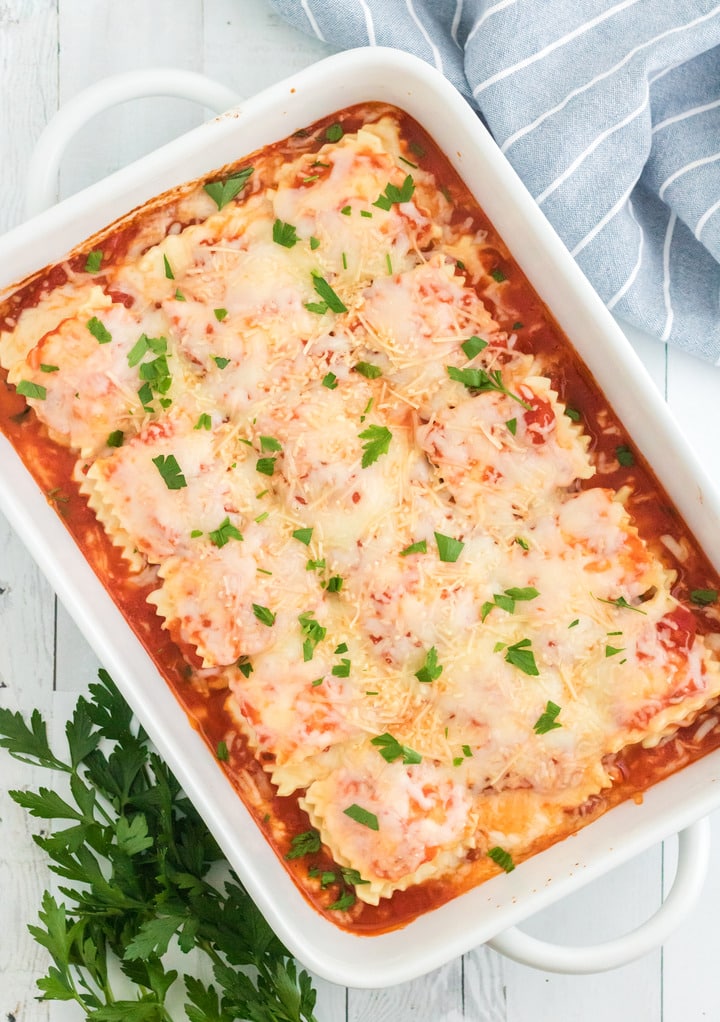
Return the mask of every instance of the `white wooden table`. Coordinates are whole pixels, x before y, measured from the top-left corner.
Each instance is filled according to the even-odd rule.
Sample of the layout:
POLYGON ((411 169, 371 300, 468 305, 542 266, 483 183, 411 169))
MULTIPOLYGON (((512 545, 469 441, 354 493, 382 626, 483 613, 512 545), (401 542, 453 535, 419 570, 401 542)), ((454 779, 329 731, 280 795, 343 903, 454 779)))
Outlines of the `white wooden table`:
MULTIPOLYGON (((0 232, 23 219, 24 180, 33 143, 59 104, 106 75, 139 67, 172 66, 205 72, 246 96, 325 55, 330 48, 283 25, 263 0, 51 0, 0 0, 0 232)), ((622 969, 596 976, 564 977, 527 969, 482 947, 415 983, 380 991, 345 989, 319 981, 319 1022, 608 1022, 689 1022, 720 1019, 719 939, 720 871, 712 867, 701 903, 665 947, 622 969)), ((47 585, 28 553, 0 518, 0 704, 28 712, 38 706, 59 736, 79 691, 95 678, 97 667, 93 654, 47 585)), ((7 789, 48 782, 0 753, 0 1021, 43 1022, 79 1018, 71 1007, 36 1003, 34 979, 47 968, 44 956, 25 931, 51 878, 30 834, 37 828, 7 797, 7 789)), ((672 875, 675 842, 670 840, 526 924, 527 931, 554 941, 589 943, 626 931, 654 912, 672 875)), ((94 121, 77 136, 61 169, 59 195, 65 196, 200 122, 204 111, 176 100, 143 100, 116 110, 106 119, 94 121)), ((717 410, 720 394, 720 371, 665 349, 658 343, 633 335, 633 343, 697 451, 720 480, 717 410)), ((720 865, 720 813, 713 818, 713 867, 720 865)))

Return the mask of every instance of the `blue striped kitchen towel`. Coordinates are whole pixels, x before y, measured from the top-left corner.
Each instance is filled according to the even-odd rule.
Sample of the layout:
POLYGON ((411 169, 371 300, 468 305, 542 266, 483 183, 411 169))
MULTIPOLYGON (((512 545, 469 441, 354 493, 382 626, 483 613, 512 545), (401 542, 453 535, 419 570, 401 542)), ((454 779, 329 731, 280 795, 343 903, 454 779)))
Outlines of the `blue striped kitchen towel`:
POLYGON ((415 53, 439 69, 481 113, 495 139, 610 310, 620 318, 691 353, 720 365, 720 5, 710 0, 344 0, 270 0, 289 22, 341 48, 383 44, 415 53))

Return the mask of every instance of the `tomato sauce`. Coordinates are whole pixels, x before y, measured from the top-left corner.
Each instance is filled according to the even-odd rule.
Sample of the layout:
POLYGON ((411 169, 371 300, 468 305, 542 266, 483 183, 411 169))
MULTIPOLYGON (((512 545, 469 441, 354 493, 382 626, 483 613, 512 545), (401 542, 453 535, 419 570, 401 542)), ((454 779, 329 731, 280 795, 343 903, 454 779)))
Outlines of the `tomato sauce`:
MULTIPOLYGON (((45 429, 0 371, 0 429, 6 435, 101 579, 198 731, 213 750, 228 739, 229 758, 219 764, 242 797, 304 896, 332 921, 357 933, 370 934, 397 928, 498 872, 489 858, 471 853, 454 875, 415 886, 373 907, 358 902, 348 913, 328 908, 338 897, 338 883, 324 889, 308 873, 335 868, 324 852, 288 860, 292 837, 307 830, 308 822, 295 797, 280 797, 236 730, 226 708, 226 690, 206 671, 201 671, 194 650, 178 646, 146 600, 156 585, 147 573, 141 585, 131 574, 118 549, 112 545, 71 478, 76 456, 49 439, 45 429)), ((552 386, 589 433, 602 485, 630 490, 627 507, 647 545, 678 573, 673 593, 686 604, 693 589, 720 589, 719 579, 605 398, 452 166, 423 129, 407 115, 401 115, 404 134, 423 169, 433 172, 441 189, 452 199, 456 223, 470 223, 469 232, 487 231, 489 245, 482 250, 487 272, 503 285, 489 293, 477 291, 501 327, 517 337, 517 348, 544 356, 552 386), (688 554, 680 563, 660 541, 665 533, 682 542, 688 554)), ((691 725, 652 749, 627 748, 610 764, 617 783, 568 815, 567 831, 552 836, 553 841, 574 832, 626 798, 639 799, 649 786, 720 746, 720 726, 712 706, 691 725)), ((372 104, 339 112, 269 148, 289 158, 319 151, 329 125, 339 122, 348 133, 386 109, 372 104)), ((713 607, 681 608, 669 617, 661 632, 661 641, 680 650, 690 648, 697 632, 719 630, 718 617, 713 607)), ((42 294, 66 282, 68 272, 60 265, 37 273, 0 306, 0 329, 11 329, 22 309, 36 305, 42 294)), ((131 249, 141 225, 130 218, 93 239, 89 249, 102 244, 104 267, 131 249)), ((526 395, 529 408, 522 413, 535 443, 540 443, 553 415, 548 403, 534 395, 526 395)), ((153 201, 152 208, 173 207, 182 189, 153 201)), ((67 266, 80 270, 87 252, 71 254, 67 266)), ((597 485, 598 476, 577 486, 597 485)))

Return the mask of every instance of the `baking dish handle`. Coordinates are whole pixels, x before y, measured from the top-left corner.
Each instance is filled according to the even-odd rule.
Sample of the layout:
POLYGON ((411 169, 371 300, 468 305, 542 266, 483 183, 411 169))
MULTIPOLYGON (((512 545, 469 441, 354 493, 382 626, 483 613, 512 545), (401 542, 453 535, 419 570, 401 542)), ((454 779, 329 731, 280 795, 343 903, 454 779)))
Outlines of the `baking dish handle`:
POLYGON ((174 68, 160 68, 131 71, 108 77, 81 91, 61 106, 45 127, 39 138, 30 161, 26 189, 26 213, 28 217, 35 215, 55 204, 58 172, 61 159, 69 141, 91 118, 107 109, 130 100, 158 96, 168 96, 186 99, 219 113, 237 105, 239 98, 232 90, 198 73, 174 68))
POLYGON ((590 946, 573 947, 549 943, 533 937, 514 927, 508 929, 487 942, 488 946, 505 956, 523 964, 551 972, 578 974, 596 973, 613 969, 629 963, 662 945, 694 907, 702 890, 708 868, 710 855, 710 823, 705 817, 679 833, 677 869, 671 890, 656 913, 636 929, 613 940, 590 946))

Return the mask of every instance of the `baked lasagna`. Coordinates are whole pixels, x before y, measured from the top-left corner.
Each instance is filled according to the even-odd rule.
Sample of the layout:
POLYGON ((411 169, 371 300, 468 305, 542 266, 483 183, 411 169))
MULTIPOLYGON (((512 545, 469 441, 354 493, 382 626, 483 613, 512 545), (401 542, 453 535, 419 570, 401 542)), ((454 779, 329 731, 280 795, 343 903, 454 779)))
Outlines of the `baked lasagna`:
POLYGON ((383 928, 398 920, 382 905, 432 903, 517 863, 684 762, 688 746, 711 733, 720 677, 716 581, 619 424, 470 195, 419 126, 395 108, 369 104, 344 111, 217 174, 154 200, 13 292, 0 309, 0 361, 6 376, 3 427, 47 490, 65 495, 58 508, 299 883, 340 925, 383 928), (167 644, 147 639, 159 624, 167 644))

